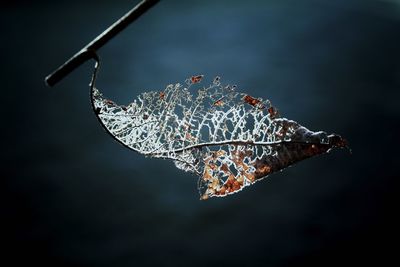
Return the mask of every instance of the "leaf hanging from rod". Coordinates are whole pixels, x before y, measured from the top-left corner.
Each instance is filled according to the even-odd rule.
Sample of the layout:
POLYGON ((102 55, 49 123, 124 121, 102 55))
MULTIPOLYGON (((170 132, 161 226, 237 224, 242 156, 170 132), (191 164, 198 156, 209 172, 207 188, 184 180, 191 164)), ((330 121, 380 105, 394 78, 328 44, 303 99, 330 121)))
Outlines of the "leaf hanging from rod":
POLYGON ((161 91, 146 92, 141 94, 131 103, 125 106, 117 104, 105 98, 94 85, 94 77, 91 86, 91 98, 94 111, 104 128, 119 142, 130 149, 149 157, 169 159, 173 161, 177 168, 199 175, 198 186, 201 199, 213 197, 221 197, 235 193, 275 172, 283 169, 306 158, 325 153, 336 147, 347 147, 346 141, 338 135, 334 134, 329 135, 323 131, 313 132, 294 121, 280 117, 276 109, 269 101, 238 92, 235 86, 221 84, 219 76, 215 78, 210 85, 202 87, 203 75, 195 75, 186 80, 184 84, 171 84, 161 91))

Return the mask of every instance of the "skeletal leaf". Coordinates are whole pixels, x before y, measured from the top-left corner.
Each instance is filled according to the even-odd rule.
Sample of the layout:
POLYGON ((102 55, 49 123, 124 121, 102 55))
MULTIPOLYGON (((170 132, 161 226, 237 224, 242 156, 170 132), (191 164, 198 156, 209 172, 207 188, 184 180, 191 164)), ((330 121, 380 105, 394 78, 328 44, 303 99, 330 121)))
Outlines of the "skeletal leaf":
POLYGON ((338 135, 311 131, 294 121, 279 117, 277 109, 271 105, 270 101, 237 92, 235 86, 221 84, 219 76, 215 78, 210 86, 201 87, 203 75, 191 76, 184 84, 168 85, 163 91, 142 93, 131 103, 125 106, 119 105, 103 97, 93 83, 91 87, 92 104, 96 115, 103 126, 112 136, 125 146, 148 157, 171 159, 179 169, 193 173, 199 176, 198 186, 201 200, 216 196, 220 197, 235 193, 275 172, 307 158, 328 152, 335 147, 347 147, 346 141, 338 135))

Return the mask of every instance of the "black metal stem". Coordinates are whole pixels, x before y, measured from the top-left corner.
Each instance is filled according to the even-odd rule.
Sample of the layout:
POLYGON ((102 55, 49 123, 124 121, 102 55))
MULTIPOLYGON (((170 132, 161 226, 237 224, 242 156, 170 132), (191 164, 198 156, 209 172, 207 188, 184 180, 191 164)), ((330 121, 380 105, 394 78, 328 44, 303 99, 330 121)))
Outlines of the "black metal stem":
POLYGON ((97 57, 96 52, 105 44, 116 35, 127 27, 131 23, 143 14, 160 0, 143 0, 103 32, 92 41, 52 73, 45 78, 46 84, 51 87, 60 81, 66 76, 89 59, 96 59, 97 57))

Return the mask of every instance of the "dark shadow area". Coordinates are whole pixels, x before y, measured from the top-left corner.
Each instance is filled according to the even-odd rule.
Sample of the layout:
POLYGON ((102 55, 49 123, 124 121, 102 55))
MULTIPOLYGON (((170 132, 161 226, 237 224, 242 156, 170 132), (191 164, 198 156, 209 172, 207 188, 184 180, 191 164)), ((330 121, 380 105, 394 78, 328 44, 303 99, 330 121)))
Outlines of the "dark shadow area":
POLYGON ((340 150, 307 160, 273 175, 235 195, 201 202, 196 189, 197 177, 177 170, 171 162, 145 158, 128 150, 112 140, 102 129, 91 110, 88 85, 94 62, 88 62, 53 88, 46 88, 42 79, 133 6, 136 1, 3 1, 0 6, 2 64, 1 68, 4 123, 2 129, 3 138, 1 204, 3 253, 1 266, 39 265, 66 266, 340 266, 349 264, 360 266, 372 263, 378 266, 397 265, 397 221, 399 147, 400 95, 400 7, 399 1, 326 1, 162 1, 98 52, 103 62, 97 85, 108 97, 122 104, 127 103, 143 91, 160 90, 171 83, 182 82, 191 75, 202 74, 209 78, 220 75, 223 83, 237 84, 239 91, 270 99, 284 117, 295 120, 312 130, 323 130, 340 134, 349 140, 353 154, 340 150))

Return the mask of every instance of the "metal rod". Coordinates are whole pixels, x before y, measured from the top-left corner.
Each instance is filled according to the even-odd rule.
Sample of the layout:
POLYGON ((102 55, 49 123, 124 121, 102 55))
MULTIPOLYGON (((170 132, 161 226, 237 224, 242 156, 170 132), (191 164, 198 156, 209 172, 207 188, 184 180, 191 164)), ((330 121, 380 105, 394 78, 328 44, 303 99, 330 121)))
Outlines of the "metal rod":
POLYGON ((52 87, 74 70, 88 60, 97 58, 96 52, 105 44, 116 35, 127 27, 131 23, 139 17, 159 1, 160 0, 143 0, 108 28, 91 42, 78 52, 52 73, 45 78, 45 82, 48 86, 52 87))

